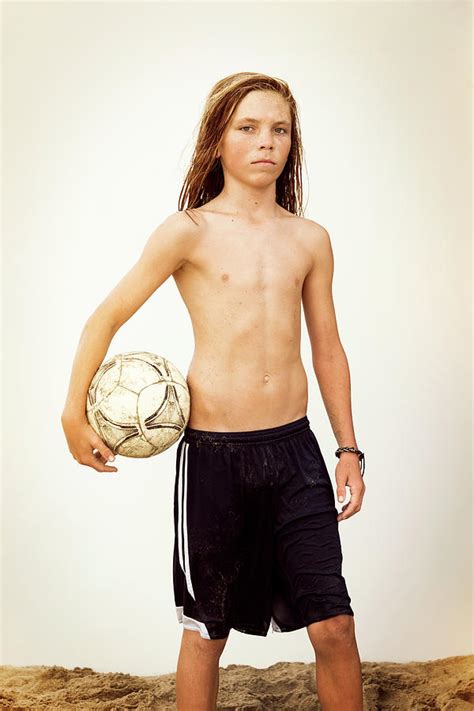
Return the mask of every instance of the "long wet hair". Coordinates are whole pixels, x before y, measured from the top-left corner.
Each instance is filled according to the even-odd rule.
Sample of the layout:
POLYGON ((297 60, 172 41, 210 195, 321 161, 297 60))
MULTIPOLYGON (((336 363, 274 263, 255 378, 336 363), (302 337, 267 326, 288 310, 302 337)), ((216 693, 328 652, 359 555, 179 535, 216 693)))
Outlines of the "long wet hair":
POLYGON ((276 203, 295 215, 302 216, 304 212, 302 205, 302 171, 303 153, 297 105, 288 85, 284 80, 255 72, 238 72, 230 75, 218 81, 208 94, 199 124, 199 130, 193 155, 178 199, 178 210, 200 207, 218 195, 224 187, 224 175, 220 159, 217 155, 218 144, 239 102, 252 90, 274 90, 288 102, 291 116, 291 148, 284 168, 276 182, 276 203))

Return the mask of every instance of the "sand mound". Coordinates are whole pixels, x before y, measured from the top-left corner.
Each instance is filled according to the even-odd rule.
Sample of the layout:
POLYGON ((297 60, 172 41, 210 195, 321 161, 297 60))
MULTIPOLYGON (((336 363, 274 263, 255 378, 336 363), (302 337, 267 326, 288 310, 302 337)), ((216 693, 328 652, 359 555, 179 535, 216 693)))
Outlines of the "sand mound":
MULTIPOLYGON (((76 667, 71 670, 58 666, 33 666, 17 667, 5 665, 0 667, 0 707, 14 711, 26 709, 47 709, 61 711, 72 709, 99 709, 106 711, 121 709, 156 709, 160 711, 175 711, 175 673, 158 676, 133 676, 121 673, 98 673, 89 668, 76 667)), ((365 711, 429 711, 474 711, 474 655, 453 657, 426 662, 394 663, 362 662, 365 711)), ((265 669, 233 664, 220 668, 220 674, 218 711, 316 711, 320 709, 315 689, 315 664, 279 662, 265 669)))

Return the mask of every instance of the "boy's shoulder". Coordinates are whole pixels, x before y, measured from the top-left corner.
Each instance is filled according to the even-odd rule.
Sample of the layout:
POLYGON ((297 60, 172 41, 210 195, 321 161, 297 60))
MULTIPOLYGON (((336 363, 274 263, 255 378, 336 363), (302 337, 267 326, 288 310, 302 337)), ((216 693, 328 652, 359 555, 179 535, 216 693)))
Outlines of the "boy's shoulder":
POLYGON ((323 235, 328 233, 324 226, 314 220, 306 217, 302 217, 298 219, 300 219, 304 225, 306 229, 316 235, 323 235))
POLYGON ((331 242, 329 234, 326 228, 315 220, 307 217, 298 217, 297 228, 298 235, 304 244, 314 253, 321 249, 326 249, 331 242))
POLYGON ((328 233, 324 226, 312 219, 307 217, 294 214, 282 207, 281 208, 283 217, 291 218, 294 222, 294 225, 305 234, 310 235, 308 236, 314 235, 315 238, 327 237, 328 233))
POLYGON ((151 248, 147 252, 147 254, 152 254, 154 258, 162 259, 163 251, 178 254, 182 258, 188 257, 199 243, 201 239, 195 239, 201 235, 201 231, 197 229, 198 225, 183 211, 178 210, 165 216, 153 231, 150 236, 146 246, 151 248))
POLYGON ((199 226, 201 220, 202 223, 202 217, 196 214, 196 209, 188 209, 178 210, 170 214, 165 218, 164 222, 171 227, 175 227, 179 229, 187 229, 192 224, 199 226))

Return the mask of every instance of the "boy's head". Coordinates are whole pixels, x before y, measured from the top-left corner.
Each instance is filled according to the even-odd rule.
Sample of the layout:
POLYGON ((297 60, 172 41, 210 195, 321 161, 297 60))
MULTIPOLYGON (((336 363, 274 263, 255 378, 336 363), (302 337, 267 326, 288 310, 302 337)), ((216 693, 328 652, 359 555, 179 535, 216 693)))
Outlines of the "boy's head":
POLYGON ((238 103, 222 135, 217 148, 217 154, 225 176, 227 172, 241 182, 254 186, 265 186, 276 180, 285 167, 291 146, 291 129, 292 117, 287 101, 278 93, 273 90, 252 90, 238 103), (257 161, 270 159, 272 163, 262 164, 257 161))
POLYGON ((178 209, 199 207, 218 195, 224 186, 225 172, 250 186, 263 187, 276 180, 276 202, 294 214, 302 214, 302 198, 301 177, 302 149, 296 103, 286 82, 280 79, 263 74, 250 72, 241 72, 224 78, 217 82, 208 95, 199 126, 199 130, 193 157, 180 194, 178 209), (255 162, 264 159, 274 160, 274 165, 263 165, 255 162))

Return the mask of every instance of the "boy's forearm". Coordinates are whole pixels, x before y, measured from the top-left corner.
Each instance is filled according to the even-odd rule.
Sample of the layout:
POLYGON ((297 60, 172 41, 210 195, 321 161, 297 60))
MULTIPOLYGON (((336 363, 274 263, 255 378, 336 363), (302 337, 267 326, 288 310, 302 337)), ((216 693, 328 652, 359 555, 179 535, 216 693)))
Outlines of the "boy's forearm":
POLYGON ((66 401, 62 415, 62 419, 82 419, 86 417, 86 404, 87 394, 92 378, 106 356, 110 343, 117 329, 98 314, 89 318, 82 331, 74 359, 66 401))
POLYGON ((313 360, 314 371, 317 378, 323 401, 335 436, 339 446, 345 446, 358 448, 353 427, 351 407, 350 376, 349 366, 345 352, 341 346, 325 357, 321 356, 313 360))

